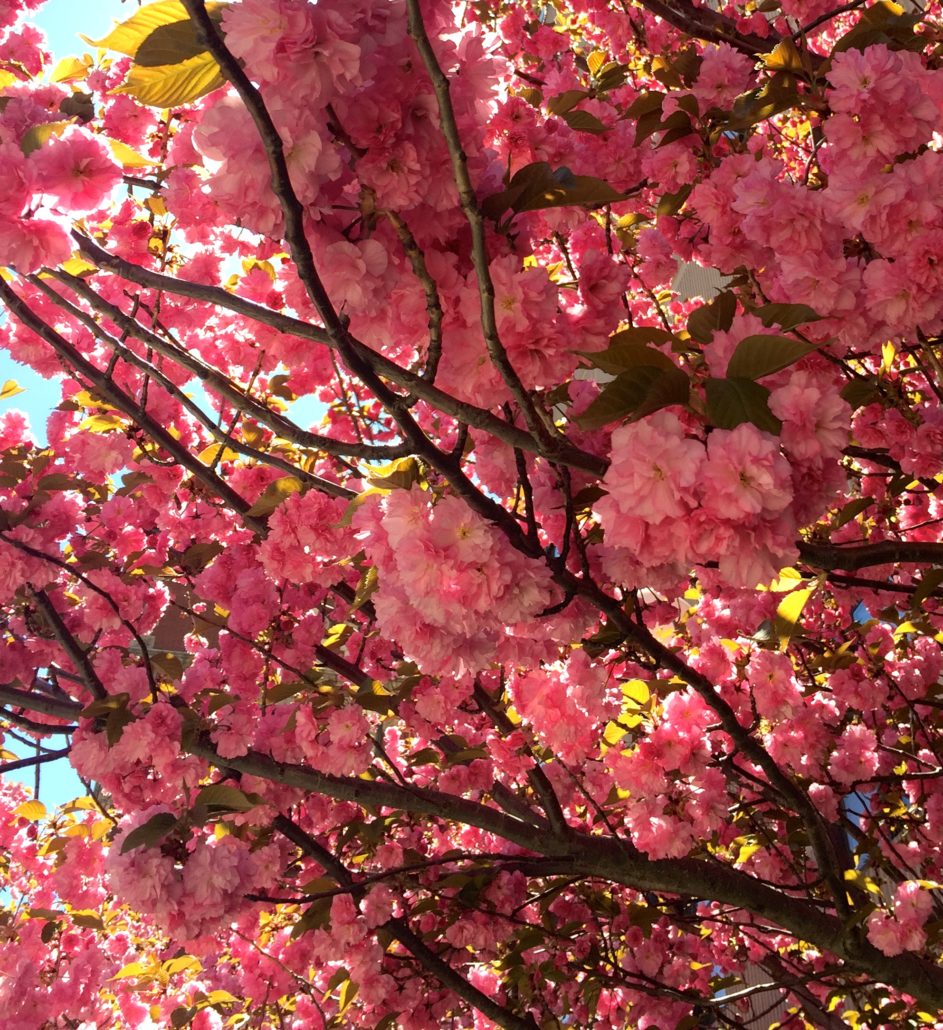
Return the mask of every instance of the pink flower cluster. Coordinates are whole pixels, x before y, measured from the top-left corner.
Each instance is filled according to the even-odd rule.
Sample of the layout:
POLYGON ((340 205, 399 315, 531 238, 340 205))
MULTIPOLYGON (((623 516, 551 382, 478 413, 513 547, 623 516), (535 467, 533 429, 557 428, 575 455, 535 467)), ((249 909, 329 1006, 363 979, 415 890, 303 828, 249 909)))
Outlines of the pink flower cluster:
POLYGON ((907 881, 899 885, 895 891, 893 909, 891 914, 879 910, 868 917, 867 932, 869 940, 886 955, 894 956, 906 951, 919 951, 925 946, 927 938, 924 927, 933 911, 933 899, 926 884, 915 881, 907 881))
POLYGON ((106 859, 106 870, 112 890, 136 910, 150 918, 162 930, 180 940, 194 940, 235 922, 252 903, 246 901, 245 894, 269 886, 272 882, 280 855, 278 847, 274 845, 253 849, 249 843, 233 835, 198 834, 187 842, 184 853, 177 847, 138 847, 122 853, 121 843, 130 832, 168 809, 159 805, 140 809, 121 822, 118 836, 106 859))
POLYGON ((430 494, 415 487, 409 491, 393 491, 380 501, 364 504, 354 518, 358 536, 370 560, 378 567, 380 587, 373 599, 381 629, 392 638, 400 641, 407 653, 415 656, 429 673, 481 669, 511 645, 519 626, 553 603, 555 594, 545 562, 528 559, 510 545, 505 536, 455 496, 447 496, 432 504, 430 494))

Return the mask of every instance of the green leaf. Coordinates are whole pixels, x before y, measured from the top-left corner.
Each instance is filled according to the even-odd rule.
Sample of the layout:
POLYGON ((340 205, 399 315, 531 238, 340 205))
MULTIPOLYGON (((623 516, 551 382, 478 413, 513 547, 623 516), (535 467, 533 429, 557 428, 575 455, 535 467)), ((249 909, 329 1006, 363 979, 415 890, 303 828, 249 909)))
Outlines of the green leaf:
POLYGON ((486 216, 497 219, 509 208, 516 212, 536 210, 565 206, 597 207, 625 199, 625 194, 618 192, 605 181, 589 176, 574 175, 567 167, 554 169, 546 162, 537 162, 526 166, 515 173, 505 190, 486 198, 482 205, 482 209, 486 216))
POLYGON ((839 510, 831 524, 833 529, 839 528, 845 525, 860 514, 868 507, 875 502, 873 498, 864 497, 855 499, 847 503, 839 510))
POLYGON ((126 835, 122 842, 121 849, 122 854, 141 847, 148 848, 156 846, 174 830, 178 822, 177 818, 171 813, 162 812, 153 816, 143 824, 126 835))
POLYGON ((180 565, 187 572, 194 575, 206 568, 218 554, 224 550, 223 546, 217 541, 210 541, 190 545, 181 556, 180 565))
POLYGON ((686 184, 677 191, 673 193, 666 193, 659 200, 656 209, 657 216, 670 216, 675 214, 680 211, 691 192, 694 187, 690 184, 686 184))
POLYGON ((96 913, 90 910, 84 910, 82 911, 72 911, 70 914, 74 924, 81 927, 100 931, 104 930, 104 923, 101 917, 96 913))
POLYGON ((187 1007, 179 1006, 172 1011, 170 1017, 172 1027, 176 1030, 180 1030, 188 1025, 199 1010, 196 1006, 187 1007))
POLYGON ((845 385, 840 392, 840 396, 855 410, 879 400, 881 395, 877 384, 878 380, 873 375, 865 378, 853 380, 845 385))
POLYGON ((584 428, 597 428, 630 415, 638 418, 670 405, 687 403, 690 393, 690 382, 686 374, 676 367, 664 368, 649 365, 638 367, 622 373, 604 387, 601 393, 576 421, 584 428))
POLYGON ((359 582, 350 610, 351 613, 358 610, 366 604, 377 589, 379 584, 378 571, 376 566, 371 565, 366 571, 359 582))
POLYGON ((311 689, 311 684, 301 680, 296 680, 292 681, 284 681, 266 691, 265 696, 265 700, 267 704, 275 704, 294 696, 302 691, 311 689))
POLYGON ((116 94, 127 94, 146 105, 164 108, 174 108, 190 103, 223 85, 225 80, 215 60, 209 52, 204 52, 180 63, 151 67, 134 65, 123 84, 111 91, 116 94))
POLYGON ((83 709, 79 715, 83 718, 93 719, 105 717, 115 711, 127 708, 131 696, 126 692, 122 692, 92 702, 83 709))
POLYGON ((727 365, 727 375, 735 378, 758 379, 784 369, 814 350, 816 346, 785 336, 761 334, 746 336, 737 346, 727 365))
POLYGON ((737 97, 733 104, 731 114, 720 127, 721 130, 744 130, 777 114, 800 104, 802 99, 796 87, 796 79, 792 74, 774 73, 761 88, 752 90, 737 97))
POLYGON ((820 320, 824 317, 817 313, 810 307, 804 304, 769 303, 758 308, 755 313, 767 328, 775 324, 786 330, 792 329, 799 325, 820 320))
POLYGON ((675 367, 670 358, 661 352, 647 345, 648 343, 661 344, 673 339, 670 333, 656 329, 629 329, 615 334, 611 337, 609 346, 606 350, 598 352, 580 352, 595 367, 614 375, 641 366, 652 366, 666 369, 675 367))
POLYGON ((248 812, 257 806, 258 800, 253 800, 241 790, 228 784, 212 784, 203 788, 196 797, 193 807, 230 812, 248 812))
POLYGON ((297 939, 309 930, 320 929, 330 925, 330 918, 332 898, 328 897, 312 902, 294 925, 290 935, 292 940, 297 939))
POLYGON ((707 343, 711 341, 716 331, 726 332, 731 327, 736 308, 736 296, 730 291, 726 291, 720 294, 709 303, 698 308, 689 316, 687 328, 691 337, 701 343, 707 343))
POLYGON ((943 582, 943 568, 938 567, 927 570, 921 577, 911 598, 911 607, 916 611, 923 603, 943 582))
POLYGON ((864 50, 868 47, 877 44, 885 45, 890 49, 902 49, 921 50, 925 45, 925 38, 914 33, 914 29, 923 17, 922 12, 906 12, 903 6, 889 0, 880 0, 865 10, 853 28, 835 43, 833 53, 842 52, 851 49, 864 50))
POLYGON ((732 429, 744 423, 750 423, 765 431, 778 435, 783 425, 769 410, 769 390, 749 379, 726 378, 722 379, 708 379, 705 384, 707 416, 713 425, 722 429, 732 429))
POLYGON ((579 110, 565 112, 562 116, 571 129, 600 135, 608 131, 608 127, 596 116, 588 112, 579 110))
POLYGON ((646 115, 656 112, 660 115, 666 94, 660 91, 649 91, 641 94, 635 99, 625 112, 624 117, 637 120, 646 115))

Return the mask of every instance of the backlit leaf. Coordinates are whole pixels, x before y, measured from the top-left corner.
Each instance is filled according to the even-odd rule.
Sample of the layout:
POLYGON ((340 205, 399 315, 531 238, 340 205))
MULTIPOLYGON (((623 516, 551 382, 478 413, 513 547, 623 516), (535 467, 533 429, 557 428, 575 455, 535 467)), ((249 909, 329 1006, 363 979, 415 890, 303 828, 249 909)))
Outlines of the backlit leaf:
POLYGON ((274 481, 267 486, 259 498, 246 513, 250 517, 261 518, 269 515, 282 503, 289 497, 300 492, 302 488, 302 482, 295 477, 287 476, 274 481))
POLYGON ((24 389, 14 380, 6 380, 0 390, 0 400, 5 400, 24 392, 24 389))
POLYGON ((150 973, 152 968, 141 962, 132 962, 122 967, 110 980, 115 980, 126 979, 132 977, 136 977, 150 973))
POLYGON ((23 134, 19 145, 24 155, 28 156, 40 148, 50 139, 54 136, 60 136, 71 123, 66 120, 47 122, 34 125, 23 134))
POLYGON ((50 81, 56 83, 74 81, 84 79, 88 73, 92 63, 91 56, 86 54, 81 58, 74 56, 65 57, 57 63, 50 76, 50 81))
POLYGON ((118 140, 108 139, 108 143, 114 157, 124 168, 142 168, 152 166, 159 163, 139 153, 126 144, 118 140))
POLYGON ((818 589, 819 584, 816 580, 811 586, 792 591, 781 602, 777 608, 774 624, 774 632, 779 638, 780 646, 784 648, 798 630, 802 613, 808 601, 814 592, 818 589))
POLYGON ((372 470, 366 481, 374 488, 386 491, 394 489, 410 489, 420 480, 420 467, 418 462, 414 457, 408 456, 372 470))
MULTIPOLYGON (((140 44, 134 56, 135 64, 144 67, 156 67, 164 65, 175 65, 188 60, 206 51, 205 43, 199 38, 195 24, 187 18, 157 27, 140 44)), ((207 4, 207 9, 214 21, 218 23, 221 19, 225 4, 207 4)))
POLYGON ((20 804, 13 809, 13 814, 18 817, 26 819, 30 821, 39 821, 45 817, 47 811, 45 806, 40 800, 30 800, 20 804))
MULTIPOLYGON (((105 49, 114 50, 131 57, 135 57, 139 47, 155 30, 174 23, 189 20, 189 14, 180 0, 158 0, 139 9, 128 19, 120 23, 107 35, 99 40, 92 40, 85 36, 81 37, 91 45, 105 49)), ((205 5, 211 14, 224 5, 211 1, 205 5)))
POLYGON ((203 52, 187 60, 177 64, 148 67, 134 65, 123 83, 112 92, 119 94, 127 94, 146 105, 164 108, 174 108, 190 103, 223 85, 225 81, 215 59, 207 52, 203 52))

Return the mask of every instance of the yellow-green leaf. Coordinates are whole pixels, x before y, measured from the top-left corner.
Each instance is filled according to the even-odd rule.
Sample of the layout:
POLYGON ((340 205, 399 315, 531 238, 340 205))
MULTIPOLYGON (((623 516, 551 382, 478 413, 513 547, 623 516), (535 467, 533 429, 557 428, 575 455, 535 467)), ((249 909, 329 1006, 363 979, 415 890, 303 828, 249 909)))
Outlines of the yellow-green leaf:
POLYGON ((198 456, 198 460, 207 465, 211 465, 217 462, 231 462, 239 459, 240 454, 223 444, 215 443, 205 448, 198 456))
POLYGON ((53 136, 59 136, 71 122, 64 120, 38 124, 33 126, 25 132, 21 139, 20 146, 24 155, 28 156, 41 147, 53 136))
POLYGON ((807 588, 795 590, 786 596, 777 608, 775 623, 775 630, 779 638, 781 647, 787 646, 790 639, 796 632, 799 626, 802 613, 809 599, 818 587, 819 583, 815 582, 807 588))
POLYGON ((632 679, 622 684, 621 690, 626 703, 635 707, 640 707, 648 703, 651 696, 651 692, 648 684, 644 680, 636 679, 632 679))
POLYGON ((246 514, 251 517, 259 518, 268 516, 291 495, 298 493, 302 490, 302 482, 294 477, 288 476, 277 480, 267 486, 259 498, 251 507, 246 514))
POLYGON ((57 63, 50 76, 50 81, 56 83, 73 81, 86 78, 93 59, 87 54, 80 58, 75 56, 65 57, 57 63))
POLYGON ((237 1003, 239 999, 226 990, 218 989, 210 992, 205 999, 207 1005, 214 1006, 224 1004, 228 1004, 237 1003))
POLYGON ((105 49, 114 50, 134 58, 139 47, 156 29, 175 22, 189 20, 189 15, 180 0, 159 0, 140 9, 130 18, 116 25, 112 31, 100 40, 92 40, 87 37, 81 37, 91 45, 105 49))
POLYGON ((159 163, 139 153, 126 144, 118 140, 108 139, 108 143, 115 159, 125 168, 142 168, 152 166, 159 163))
POLYGON ((340 993, 339 1000, 338 1017, 342 1016, 357 995, 359 988, 354 982, 349 979, 344 983, 340 993))
POLYGON ((98 271, 98 267, 79 256, 75 255, 66 261, 60 266, 62 270, 71 275, 78 277, 83 277, 98 271))
POLYGON ((610 721, 604 729, 603 738, 606 743, 613 746, 617 745, 626 734, 626 729, 622 726, 615 722, 610 721))
MULTIPOLYGON (((207 50, 192 21, 186 19, 158 27, 140 44, 134 56, 135 63, 140 66, 149 67, 178 64, 202 53, 207 50)), ((220 21, 222 4, 213 5, 207 4, 207 10, 214 6, 216 16, 213 20, 220 21)))
POLYGON ((32 821, 38 821, 45 817, 47 812, 45 805, 38 800, 31 800, 18 805, 13 811, 13 815, 32 821))
POLYGON ((187 954, 167 961, 163 963, 161 969, 164 974, 171 975, 188 970, 200 971, 202 967, 200 960, 195 956, 187 954))
POLYGON ((26 391, 14 380, 6 380, 0 390, 0 399, 5 400, 26 391))
POLYGON ((122 428, 122 423, 121 418, 117 414, 109 413, 93 415, 87 418, 80 424, 79 429, 94 433, 103 433, 112 431, 122 428))
POLYGON ((113 93, 130 95, 143 104, 164 108, 173 108, 190 103, 222 85, 225 81, 215 60, 209 52, 203 52, 187 60, 176 64, 149 67, 134 65, 123 84, 115 89, 113 93))
POLYGON ((371 470, 367 482, 372 486, 381 490, 404 489, 410 489, 420 479, 420 466, 416 459, 410 456, 402 458, 381 467, 371 470))
POLYGON ((150 968, 141 962, 132 962, 122 967, 114 976, 110 978, 111 981, 135 977, 150 973, 150 968))

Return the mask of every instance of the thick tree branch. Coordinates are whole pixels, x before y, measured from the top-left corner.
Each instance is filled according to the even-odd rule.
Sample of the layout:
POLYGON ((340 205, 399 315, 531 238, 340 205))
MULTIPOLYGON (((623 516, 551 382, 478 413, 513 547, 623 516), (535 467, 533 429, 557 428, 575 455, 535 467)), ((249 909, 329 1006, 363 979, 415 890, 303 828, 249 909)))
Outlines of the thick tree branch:
POLYGON ((21 759, 0 763, 0 775, 26 768, 33 767, 58 760, 69 755, 71 748, 68 747, 60 750, 46 752, 21 759))
POLYGON ((829 571, 836 570, 853 571, 874 566, 893 564, 918 564, 943 565, 943 543, 936 542, 902 541, 885 540, 877 543, 840 545, 800 542, 798 546, 801 560, 812 567, 829 571))

